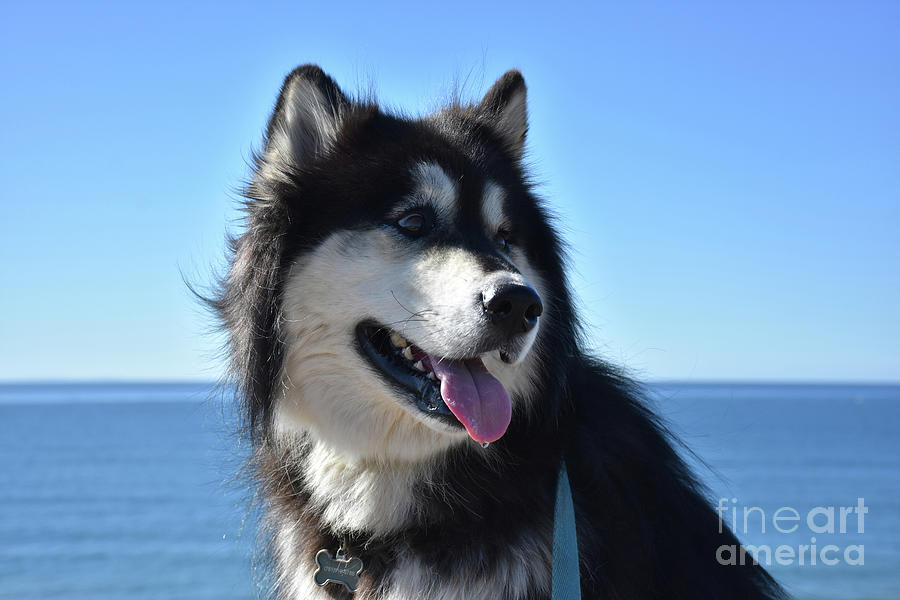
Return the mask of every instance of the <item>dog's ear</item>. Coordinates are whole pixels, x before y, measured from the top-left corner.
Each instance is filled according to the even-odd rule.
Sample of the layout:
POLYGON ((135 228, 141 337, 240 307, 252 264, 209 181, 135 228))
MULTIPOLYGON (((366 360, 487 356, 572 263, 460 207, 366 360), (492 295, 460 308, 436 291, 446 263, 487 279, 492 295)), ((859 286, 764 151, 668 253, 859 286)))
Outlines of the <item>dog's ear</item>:
POLYGON ((350 102, 335 82, 316 65, 303 65, 293 70, 285 79, 275 108, 267 128, 265 151, 268 157, 288 165, 301 166, 328 149, 336 140, 340 131, 341 122, 350 107, 350 102))
POLYGON ((510 70, 500 77, 489 90, 476 108, 480 116, 486 120, 513 156, 518 159, 522 156, 528 127, 526 99, 526 85, 523 77, 518 70, 510 70))

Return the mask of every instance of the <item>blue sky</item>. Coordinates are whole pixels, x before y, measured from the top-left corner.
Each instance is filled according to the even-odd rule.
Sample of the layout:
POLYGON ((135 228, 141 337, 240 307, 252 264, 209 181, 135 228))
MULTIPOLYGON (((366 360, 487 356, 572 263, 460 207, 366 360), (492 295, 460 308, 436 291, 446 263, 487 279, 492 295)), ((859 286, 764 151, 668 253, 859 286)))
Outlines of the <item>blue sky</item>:
POLYGON ((201 283, 223 267, 223 232, 236 226, 235 197, 284 74, 299 63, 318 62, 350 91, 373 83, 383 104, 423 112, 458 79, 478 94, 508 67, 520 68, 529 84, 531 161, 546 196, 562 218, 564 237, 573 245, 573 279, 598 353, 645 378, 900 381, 900 48, 898 3, 690 3, 680 6, 634 3, 527 4, 313 3, 181 6, 157 2, 141 7, 123 3, 8 4, 0 27, 0 175, 3 181, 0 208, 0 379, 210 379, 221 374, 220 336, 183 286, 180 272, 201 283))

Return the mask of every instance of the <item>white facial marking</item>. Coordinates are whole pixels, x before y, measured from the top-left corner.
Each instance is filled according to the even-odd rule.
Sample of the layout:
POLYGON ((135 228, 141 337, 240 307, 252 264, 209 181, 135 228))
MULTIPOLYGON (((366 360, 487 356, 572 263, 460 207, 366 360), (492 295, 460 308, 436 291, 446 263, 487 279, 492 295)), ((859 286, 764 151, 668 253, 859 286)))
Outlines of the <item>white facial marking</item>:
POLYGON ((488 181, 485 185, 482 203, 482 217, 489 234, 494 234, 501 229, 509 229, 509 224, 504 212, 504 202, 505 194, 503 188, 498 184, 492 181, 488 181))
POLYGON ((414 190, 410 199, 411 203, 425 203, 431 205, 439 215, 437 216, 450 220, 457 211, 458 191, 456 183, 446 172, 442 167, 432 162, 422 162, 415 165, 411 172, 415 183, 414 190))

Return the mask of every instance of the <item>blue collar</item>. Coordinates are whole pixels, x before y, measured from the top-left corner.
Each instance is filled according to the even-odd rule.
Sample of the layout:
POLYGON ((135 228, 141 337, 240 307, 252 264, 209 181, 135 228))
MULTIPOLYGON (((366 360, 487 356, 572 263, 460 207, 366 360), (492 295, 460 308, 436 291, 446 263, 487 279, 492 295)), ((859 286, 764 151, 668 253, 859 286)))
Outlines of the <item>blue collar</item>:
POLYGON ((560 466, 557 484, 554 517, 553 543, 552 582, 552 600, 581 600, 579 560, 575 518, 573 500, 565 463, 563 459, 560 466))

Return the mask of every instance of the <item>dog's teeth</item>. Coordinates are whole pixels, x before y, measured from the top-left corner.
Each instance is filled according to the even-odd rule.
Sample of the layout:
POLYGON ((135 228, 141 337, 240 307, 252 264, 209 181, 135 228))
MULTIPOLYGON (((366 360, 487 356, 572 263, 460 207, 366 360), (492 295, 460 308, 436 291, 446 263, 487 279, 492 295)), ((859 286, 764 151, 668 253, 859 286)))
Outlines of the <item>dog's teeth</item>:
POLYGON ((436 375, 432 372, 429 371, 426 376, 426 378, 432 380, 436 381, 437 379, 436 375))
POLYGON ((407 347, 403 348, 402 354, 406 359, 411 361, 413 360, 413 356, 412 351, 410 346, 405 346, 407 347))
POLYGON ((398 348, 402 348, 408 346, 409 344, 399 333, 395 332, 391 332, 390 336, 390 340, 393 345, 398 348))
POLYGON ((413 368, 414 368, 419 371, 423 372, 426 370, 422 362, 423 361, 417 361, 413 364, 413 368))

